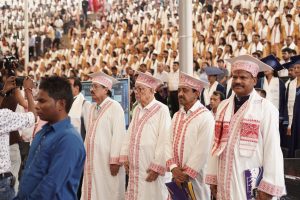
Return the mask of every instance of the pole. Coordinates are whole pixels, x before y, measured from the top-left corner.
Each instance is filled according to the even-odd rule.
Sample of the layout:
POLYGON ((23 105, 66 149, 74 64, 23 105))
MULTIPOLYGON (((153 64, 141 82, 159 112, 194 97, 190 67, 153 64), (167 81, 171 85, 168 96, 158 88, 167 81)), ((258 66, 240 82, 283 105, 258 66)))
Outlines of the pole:
POLYGON ((179 0, 179 11, 178 9, 179 17, 179 57, 180 67, 181 71, 182 71, 190 75, 193 75, 193 54, 192 33, 192 0, 179 0))
POLYGON ((25 34, 24 32, 25 38, 24 37, 25 41, 25 66, 24 66, 26 73, 30 74, 29 73, 27 70, 29 62, 29 37, 28 20, 28 0, 25 0, 24 3, 25 19, 25 34))

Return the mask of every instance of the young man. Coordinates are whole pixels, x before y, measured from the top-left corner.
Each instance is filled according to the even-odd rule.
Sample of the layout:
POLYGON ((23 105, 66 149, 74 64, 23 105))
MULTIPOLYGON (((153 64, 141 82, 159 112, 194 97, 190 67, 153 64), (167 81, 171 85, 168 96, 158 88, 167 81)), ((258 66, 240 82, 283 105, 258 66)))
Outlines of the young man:
POLYGON ((125 135, 126 130, 124 113, 123 109, 119 103, 111 98, 111 92, 113 84, 117 83, 117 80, 102 72, 98 72, 90 75, 92 79, 92 84, 90 89, 93 100, 97 103, 86 104, 83 109, 84 120, 87 128, 85 143, 87 154, 87 159, 85 164, 81 200, 92 200, 105 199, 116 200, 123 199, 125 194, 125 172, 120 162, 120 152, 122 145, 123 138, 125 135))
POLYGON ((129 134, 123 144, 121 159, 129 168, 129 183, 125 200, 165 200, 168 196, 168 192, 166 186, 164 185, 166 178, 165 176, 166 166, 165 148, 171 122, 170 113, 168 107, 155 99, 154 94, 157 87, 163 83, 160 80, 155 78, 149 74, 139 73, 135 85, 135 95, 138 103, 133 112, 133 117, 128 130, 129 134))
POLYGON ((258 186, 258 199, 272 199, 272 197, 279 197, 283 195, 285 185, 284 181, 283 158, 280 146, 280 139, 278 122, 279 120, 279 113, 275 106, 269 101, 258 95, 254 88, 257 81, 257 75, 259 71, 265 71, 273 68, 248 55, 244 55, 228 60, 232 66, 233 78, 232 87, 235 94, 220 104, 216 114, 215 137, 211 156, 208 163, 208 170, 206 178, 206 183, 211 185, 212 192, 215 198, 232 200, 241 199, 247 199, 246 192, 245 170, 251 170, 255 168, 263 167, 263 172, 262 179, 258 186))
POLYGON ((299 55, 297 56, 291 57, 291 62, 287 63, 287 65, 293 67, 296 78, 289 83, 287 87, 287 102, 289 122, 288 126, 287 135, 289 138, 289 157, 294 157, 296 153, 297 149, 299 153, 300 145, 300 138, 299 134, 300 130, 300 81, 300 57, 299 55))
POLYGON ((225 95, 222 92, 216 91, 214 92, 213 93, 213 94, 210 99, 210 104, 209 106, 214 117, 216 115, 217 109, 220 103, 225 99, 225 95))
POLYGON ((83 168, 85 157, 85 152, 82 140, 79 134, 71 123, 68 114, 72 104, 73 98, 70 84, 67 79, 56 77, 50 77, 42 80, 39 87, 36 109, 40 119, 48 122, 36 135, 32 142, 25 168, 21 180, 18 194, 16 199, 59 199, 63 200, 68 199, 76 199, 76 195, 79 182, 83 168))
POLYGON ((210 103, 210 98, 212 95, 214 91, 219 91, 223 93, 225 93, 225 89, 217 80, 217 76, 223 74, 224 72, 220 69, 216 67, 207 67, 206 66, 205 71, 208 77, 209 85, 209 86, 203 89, 201 93, 201 102, 203 105, 208 106, 210 103))
POLYGON ((176 112, 172 120, 171 135, 168 139, 167 154, 167 167, 172 173, 174 181, 178 184, 191 180, 195 193, 197 199, 210 199, 210 191, 208 187, 204 182, 204 172, 209 154, 209 150, 211 147, 211 143, 213 139, 214 125, 214 119, 212 115, 206 107, 200 103, 199 99, 200 93, 204 86, 210 84, 208 83, 197 79, 182 72, 180 72, 180 76, 178 94, 179 104, 182 106, 178 112, 176 112))
MULTIPOLYGON (((33 83, 32 79, 26 78, 24 81, 23 85, 25 89, 25 94, 28 100, 28 113, 17 113, 12 111, 8 109, 0 109, 0 156, 0 188, 1 186, 0 195, 0 199, 9 200, 13 199, 15 195, 14 186, 15 177, 13 175, 11 169, 11 165, 9 143, 9 135, 11 131, 15 131, 21 129, 28 128, 33 126, 36 118, 36 114, 34 106, 34 102, 32 93, 33 83)), ((16 84, 15 77, 9 77, 5 82, 4 86, 0 92, 0 107, 7 94, 16 88, 16 84)))

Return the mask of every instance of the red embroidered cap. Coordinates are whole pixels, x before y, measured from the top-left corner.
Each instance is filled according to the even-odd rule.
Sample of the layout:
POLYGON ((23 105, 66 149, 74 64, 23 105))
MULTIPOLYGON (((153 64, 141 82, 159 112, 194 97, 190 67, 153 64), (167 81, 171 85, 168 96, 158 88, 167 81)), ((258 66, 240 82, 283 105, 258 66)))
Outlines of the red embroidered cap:
POLYGON ((136 83, 134 84, 141 84, 147 87, 152 88, 155 90, 156 90, 158 86, 163 85, 163 82, 161 80, 154 77, 149 73, 146 73, 138 72, 138 76, 136 80, 136 83))
POLYGON ((111 90, 113 85, 119 82, 114 78, 102 72, 97 72, 95 73, 89 74, 89 75, 92 79, 92 83, 97 83, 104 86, 105 87, 106 87, 110 90, 111 90))
POLYGON ((203 88, 209 86, 209 84, 207 80, 203 80, 202 78, 198 79, 191 76, 183 72, 180 72, 179 77, 179 87, 181 86, 185 87, 189 87, 196 90, 201 92, 203 88))
POLYGON ((228 62, 232 65, 232 72, 233 72, 237 70, 243 70, 248 72, 252 74, 254 78, 258 76, 256 75, 260 72, 264 71, 273 70, 273 68, 259 60, 259 59, 254 58, 253 56, 247 55, 242 55, 234 58, 228 59, 225 60, 228 62))

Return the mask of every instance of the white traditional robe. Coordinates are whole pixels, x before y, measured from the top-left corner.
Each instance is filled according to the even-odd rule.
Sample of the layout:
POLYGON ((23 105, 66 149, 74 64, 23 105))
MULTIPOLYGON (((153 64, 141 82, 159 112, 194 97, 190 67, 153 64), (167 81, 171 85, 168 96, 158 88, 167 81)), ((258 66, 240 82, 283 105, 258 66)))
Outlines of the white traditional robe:
POLYGON ((257 92, 253 90, 249 98, 239 109, 236 113, 233 113, 234 109, 234 95, 220 104, 217 111, 216 118, 214 146, 208 162, 206 181, 207 184, 216 185, 218 190, 217 200, 227 200, 246 199, 246 187, 244 173, 245 170, 252 169, 259 167, 264 167, 263 177, 257 189, 273 196, 279 197, 283 195, 285 187, 284 179, 283 158, 280 146, 280 138, 278 120, 279 115, 278 111, 271 102, 259 96, 257 92))
POLYGON ((185 110, 182 108, 173 116, 170 137, 168 140, 167 155, 167 166, 170 171, 176 167, 180 167, 184 168, 184 172, 189 176, 197 199, 210 200, 210 191, 208 186, 204 182, 204 175, 208 157, 212 142, 214 131, 214 118, 210 112, 198 100, 186 114, 185 110))
POLYGON ((79 93, 75 98, 75 99, 72 104, 72 106, 68 114, 71 120, 72 125, 75 127, 79 134, 80 132, 81 134, 81 117, 83 104, 85 99, 82 93, 79 93))
POLYGON ((266 99, 267 99, 272 102, 274 106, 278 109, 279 109, 280 95, 279 87, 280 81, 279 83, 279 78, 275 77, 272 77, 270 83, 267 80, 265 76, 264 81, 263 88, 266 92, 266 99))
POLYGON ((116 101, 108 97, 100 104, 100 109, 96 109, 95 103, 83 107, 85 123, 89 125, 88 126, 85 140, 86 154, 86 160, 84 170, 84 176, 82 188, 82 195, 81 200, 103 200, 101 199, 117 200, 124 199, 125 191, 125 171, 123 167, 121 167, 117 176, 112 176, 110 170, 110 164, 120 164, 120 152, 125 134, 125 121, 124 112, 120 104, 116 101))
POLYGON ((154 99, 144 108, 139 104, 134 110, 132 120, 129 127, 127 137, 123 144, 121 156, 121 160, 125 162, 129 160, 129 182, 126 194, 126 200, 166 200, 168 196, 168 192, 165 183, 167 178, 165 174, 166 168, 166 158, 165 154, 166 150, 166 144, 171 123, 171 119, 169 110, 167 106, 154 99), (147 170, 150 169, 160 174, 154 182, 145 182, 148 175, 147 170))

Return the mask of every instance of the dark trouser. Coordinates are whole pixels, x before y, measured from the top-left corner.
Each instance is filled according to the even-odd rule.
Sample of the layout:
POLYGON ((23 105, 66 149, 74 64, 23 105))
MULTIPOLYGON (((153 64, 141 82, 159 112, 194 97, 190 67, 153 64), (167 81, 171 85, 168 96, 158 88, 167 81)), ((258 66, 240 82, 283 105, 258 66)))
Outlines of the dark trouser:
POLYGON ((59 48, 60 42, 60 38, 55 38, 53 42, 53 46, 57 48, 58 50, 59 48))
POLYGON ((29 58, 32 58, 34 55, 35 48, 32 46, 30 46, 29 49, 29 58))
POLYGON ((2 173, 0 176, 0 200, 12 200, 15 196, 14 185, 13 181, 14 177, 12 175, 7 177, 2 177, 2 173))
POLYGON ((178 95, 178 91, 170 91, 169 100, 169 102, 171 114, 172 117, 179 109, 178 95))

